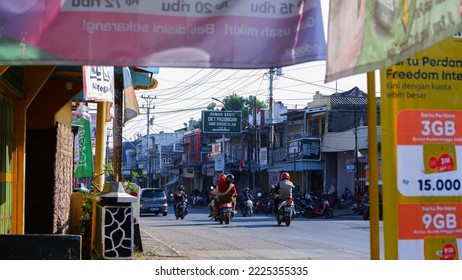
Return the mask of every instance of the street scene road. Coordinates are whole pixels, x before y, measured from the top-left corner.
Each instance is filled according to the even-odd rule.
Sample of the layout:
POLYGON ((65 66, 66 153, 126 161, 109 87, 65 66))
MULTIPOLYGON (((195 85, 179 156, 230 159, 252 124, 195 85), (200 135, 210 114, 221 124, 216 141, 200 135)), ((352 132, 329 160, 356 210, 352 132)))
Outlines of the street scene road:
MULTIPOLYGON (((337 210, 333 219, 297 217, 287 228, 284 224, 278 225, 274 216, 261 214, 245 217, 238 213, 231 221, 229 225, 220 224, 207 217, 209 213, 206 207, 189 208, 189 213, 184 220, 176 220, 170 205, 168 216, 142 216, 140 224, 143 252, 136 254, 136 259, 168 259, 191 260, 217 260, 224 259, 247 260, 276 260, 280 259, 297 260, 303 259, 312 260, 365 260, 370 259, 370 230, 369 221, 363 220, 361 216, 352 216, 345 211, 337 210)), ((383 257, 383 241, 382 239, 380 252, 383 257)), ((380 222, 380 236, 382 236, 382 222, 380 222)))

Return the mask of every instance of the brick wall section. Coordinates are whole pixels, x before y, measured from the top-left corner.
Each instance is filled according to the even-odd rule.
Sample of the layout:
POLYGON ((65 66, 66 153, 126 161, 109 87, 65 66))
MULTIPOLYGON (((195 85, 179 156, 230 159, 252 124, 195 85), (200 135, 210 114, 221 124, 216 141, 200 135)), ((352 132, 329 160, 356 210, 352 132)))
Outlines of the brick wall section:
POLYGON ((70 127, 58 123, 57 128, 57 141, 55 165, 54 169, 55 179, 54 189, 53 230, 53 234, 65 234, 69 233, 70 219, 70 210, 72 190, 73 164, 73 134, 70 127))

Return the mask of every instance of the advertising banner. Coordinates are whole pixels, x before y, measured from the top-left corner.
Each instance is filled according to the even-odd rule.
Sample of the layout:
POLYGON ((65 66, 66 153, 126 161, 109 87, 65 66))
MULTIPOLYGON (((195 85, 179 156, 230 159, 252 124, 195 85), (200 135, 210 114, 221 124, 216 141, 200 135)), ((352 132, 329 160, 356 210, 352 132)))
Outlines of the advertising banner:
POLYGON ((410 57, 427 48, 445 39, 462 30, 462 2, 458 1, 423 0, 373 0, 369 1, 363 0, 330 0, 329 12, 326 75, 326 82, 357 74, 374 71, 381 68, 386 67, 410 57))
POLYGON ((457 36, 453 36, 412 57, 381 71, 382 163, 385 257, 389 259, 460 259, 459 251, 462 245, 462 164, 462 108, 462 39, 457 36))
POLYGON ((73 125, 79 126, 78 135, 79 153, 79 157, 78 161, 74 175, 75 178, 87 178, 93 176, 93 156, 91 142, 91 137, 89 121, 85 120, 80 120, 78 121, 74 121, 73 125))
POLYGON ((157 1, 147 0, 125 1, 47 0, 31 0, 27 1, 3 0, 0 4, 0 64, 9 65, 37 64, 46 65, 54 64, 132 66, 236 68, 263 68, 278 67, 325 59, 325 40, 320 0, 269 0, 238 1, 224 0, 169 0, 157 1))
POLYGON ((115 89, 114 88, 114 67, 110 66, 83 66, 83 79, 85 100, 100 102, 113 102, 115 89))

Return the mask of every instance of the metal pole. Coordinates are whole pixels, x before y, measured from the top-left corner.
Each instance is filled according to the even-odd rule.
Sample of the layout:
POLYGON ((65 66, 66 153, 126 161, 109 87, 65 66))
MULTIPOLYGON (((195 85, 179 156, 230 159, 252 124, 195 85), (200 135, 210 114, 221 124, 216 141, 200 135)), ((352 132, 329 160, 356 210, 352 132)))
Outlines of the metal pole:
POLYGON ((269 87, 269 118, 270 130, 269 135, 268 156, 268 165, 271 166, 273 165, 273 154, 272 156, 273 148, 274 133, 273 118, 273 78, 275 70, 274 68, 270 68, 269 73, 270 86, 269 87))
MULTIPOLYGON (((123 93, 124 87, 123 82, 123 78, 122 74, 116 74, 118 72, 115 72, 115 86, 114 107, 113 132, 113 158, 114 174, 114 178, 113 182, 123 182, 122 169, 122 138, 123 116, 123 93)), ((122 73, 122 71, 119 72, 122 73)))
POLYGON ((380 260, 380 249, 379 226, 379 204, 378 181, 378 151, 377 128, 377 112, 375 92, 375 72, 367 72, 368 94, 368 135, 369 143, 368 141, 369 159, 369 189, 370 211, 370 242, 371 260, 380 260))
POLYGON ((223 153, 222 151, 224 165, 223 168, 223 173, 227 173, 225 172, 226 168, 226 157, 225 142, 225 135, 223 132, 222 137, 222 145, 223 153))
MULTIPOLYGON (((150 125, 151 121, 150 116, 151 104, 152 100, 156 99, 156 96, 152 97, 143 95, 142 98, 146 100, 147 100, 147 106, 145 107, 139 107, 147 110, 147 125, 146 146, 146 163, 147 183, 147 184, 148 189, 151 185, 151 155, 149 146, 150 136, 150 125)), ((154 109, 154 106, 151 108, 154 109)))

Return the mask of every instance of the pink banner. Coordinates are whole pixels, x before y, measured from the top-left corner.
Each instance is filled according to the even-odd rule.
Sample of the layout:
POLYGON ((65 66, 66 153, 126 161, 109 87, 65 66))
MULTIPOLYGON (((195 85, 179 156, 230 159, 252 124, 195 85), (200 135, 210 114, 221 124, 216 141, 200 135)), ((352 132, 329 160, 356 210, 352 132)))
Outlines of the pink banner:
POLYGON ((325 41, 320 4, 319 0, 296 0, 274 1, 262 0, 242 1, 220 0, 164 0, 160 1, 138 0, 110 0, 105 1, 77 0, 32 0, 21 3, 16 0, 3 0, 0 4, 0 64, 7 65, 38 64, 55 64, 133 66, 240 68, 263 68, 283 66, 325 59, 325 41))

